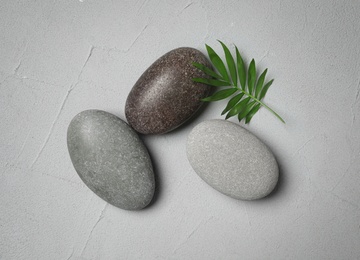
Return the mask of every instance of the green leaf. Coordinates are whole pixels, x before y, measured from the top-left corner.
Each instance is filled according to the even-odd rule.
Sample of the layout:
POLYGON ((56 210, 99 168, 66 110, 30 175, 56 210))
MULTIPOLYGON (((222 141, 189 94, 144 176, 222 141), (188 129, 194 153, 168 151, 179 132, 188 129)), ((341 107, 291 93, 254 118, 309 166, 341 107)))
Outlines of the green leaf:
POLYGON ((195 67, 199 69, 208 75, 214 78, 219 79, 223 79, 223 77, 219 75, 215 72, 209 68, 204 65, 199 63, 194 62, 191 64, 195 67))
POLYGON ((266 84, 263 88, 258 99, 260 100, 264 98, 269 88, 272 84, 274 80, 273 78, 272 80, 271 80, 267 83, 266 84))
POLYGON ((252 61, 250 63, 248 73, 248 90, 251 95, 253 92, 254 87, 256 79, 256 67, 254 59, 252 59, 252 61))
POLYGON ((245 90, 246 86, 246 69, 242 58, 239 52, 237 47, 235 47, 236 49, 236 56, 238 72, 240 83, 243 90, 245 90))
POLYGON ((235 88, 227 88, 229 89, 224 89, 217 92, 213 94, 214 95, 202 99, 202 101, 216 101, 224 99, 230 96, 236 92, 238 90, 235 88))
POLYGON ((254 106, 246 116, 246 119, 245 124, 247 124, 251 121, 252 117, 257 113, 261 106, 258 102, 258 104, 254 106))
POLYGON ((237 73, 235 63, 233 58, 229 50, 225 44, 223 42, 219 41, 221 44, 224 50, 225 55, 226 59, 226 60, 231 77, 232 81, 234 86, 237 86, 237 73))
POLYGON ((193 78, 192 80, 195 82, 202 83, 212 86, 219 87, 225 86, 229 86, 232 85, 228 82, 226 82, 219 80, 214 79, 198 78, 193 78))
POLYGON ((260 76, 257 82, 255 90, 255 97, 259 97, 260 94, 263 87, 264 82, 267 71, 267 69, 265 69, 263 73, 260 76))
POLYGON ((273 110, 262 101, 273 81, 273 79, 264 85, 267 72, 267 69, 257 78, 256 64, 253 58, 247 67, 241 56, 237 47, 235 45, 236 55, 236 66, 233 57, 226 45, 219 41, 223 48, 225 53, 226 61, 229 71, 226 69, 225 64, 212 48, 206 45, 207 52, 214 68, 208 67, 198 63, 193 63, 194 66, 214 78, 193 78, 193 81, 217 87, 229 86, 230 88, 223 90, 217 92, 211 96, 202 100, 207 101, 214 101, 229 98, 227 105, 222 112, 222 115, 227 112, 226 119, 233 116, 237 115, 239 120, 246 119, 245 124, 249 123, 254 115, 256 114, 261 107, 265 108, 277 117, 281 122, 285 123, 285 121, 273 110), (235 78, 238 78, 240 83, 235 82, 235 78))
POLYGON ((257 103, 258 102, 254 100, 252 101, 246 105, 245 109, 244 109, 238 114, 238 118, 239 122, 244 118, 245 118, 248 113, 250 112, 253 107, 253 105, 257 103))
POLYGON ((225 66, 223 62, 219 56, 216 53, 210 46, 206 45, 206 48, 210 59, 214 66, 219 72, 222 76, 225 81, 229 81, 229 77, 225 66))
POLYGON ((248 97, 244 99, 237 104, 230 110, 226 116, 226 120, 227 119, 238 114, 244 109, 246 105, 250 100, 252 98, 248 97))
POLYGON ((226 113, 236 105, 241 99, 244 95, 244 93, 240 93, 234 96, 234 97, 230 99, 226 107, 222 112, 221 115, 224 115, 226 113))

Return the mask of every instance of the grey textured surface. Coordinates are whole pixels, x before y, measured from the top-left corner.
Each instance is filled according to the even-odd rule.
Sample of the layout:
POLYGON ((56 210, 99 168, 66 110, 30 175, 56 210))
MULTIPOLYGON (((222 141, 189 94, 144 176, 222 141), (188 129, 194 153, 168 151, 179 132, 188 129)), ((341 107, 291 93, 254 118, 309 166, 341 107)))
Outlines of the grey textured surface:
POLYGON ((137 210, 146 207, 150 202, 153 196, 155 186, 154 175, 151 161, 147 150, 135 132, 123 121, 117 117, 109 113, 98 110, 88 110, 80 113, 74 117, 70 124, 68 129, 67 140, 70 157, 76 170, 80 177, 89 188, 100 197, 109 203, 120 208, 128 210, 137 210))
POLYGON ((249 200, 259 199, 265 197, 273 190, 277 183, 279 171, 277 163, 273 154, 257 137, 239 125, 225 120, 208 120, 199 124, 190 132, 187 142, 187 154, 190 164, 198 175, 211 186, 224 194, 236 199, 249 200))
POLYGON ((287 1, 281 0, 239 1, 209 0, 182 0, 174 1, 154 0, 90 1, 8 0, 0 3, 0 119, 0 260, 47 260, 51 259, 88 260, 149 259, 168 260, 198 259, 215 260, 261 259, 292 260, 313 259, 317 260, 360 259, 360 133, 360 0, 314 0, 287 1), (268 68, 267 79, 276 79, 263 101, 284 118, 286 124, 282 123, 264 108, 260 109, 249 125, 244 126, 268 145, 279 163, 280 177, 276 191, 264 199, 253 201, 240 201, 229 198, 211 188, 195 174, 186 157, 186 138, 193 127, 204 120, 222 118, 220 114, 226 105, 226 101, 212 102, 197 116, 176 130, 164 135, 147 135, 140 137, 149 149, 156 174, 156 202, 142 211, 125 211, 112 206, 91 192, 75 172, 66 147, 66 130, 73 117, 80 111, 95 108, 110 112, 123 119, 125 102, 128 94, 141 74, 158 58, 170 50, 183 46, 190 46, 206 54, 205 43, 211 46, 225 60, 224 52, 216 39, 222 40, 234 55, 237 45, 247 65, 254 57, 259 73, 268 68))
POLYGON ((207 78, 206 74, 193 66, 191 62, 197 62, 212 67, 206 57, 199 51, 193 48, 184 47, 173 50, 165 54, 155 61, 140 77, 130 92, 126 101, 125 111, 127 120, 132 127, 137 131, 144 134, 160 134, 168 132, 178 127, 187 120, 201 107, 202 103, 200 99, 206 97, 211 89, 210 87, 200 83, 193 82, 192 78, 198 77, 207 78))

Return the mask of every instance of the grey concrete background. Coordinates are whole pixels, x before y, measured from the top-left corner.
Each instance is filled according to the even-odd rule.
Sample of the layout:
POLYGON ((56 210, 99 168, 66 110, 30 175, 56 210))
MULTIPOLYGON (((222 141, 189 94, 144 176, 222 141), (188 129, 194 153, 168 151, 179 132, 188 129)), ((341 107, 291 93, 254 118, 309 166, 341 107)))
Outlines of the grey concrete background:
POLYGON ((356 259, 360 257, 360 140, 359 136, 360 118, 360 1, 281 1, 161 1, 151 0, 129 1, 69 1, 23 1, 1 0, 0 5, 0 234, 0 259, 287 259, 356 259), (141 212, 128 212, 109 205, 92 193, 82 182, 72 166, 66 146, 66 129, 73 116, 85 109, 103 109, 124 119, 124 107, 127 94, 145 69, 160 56, 172 49, 183 46, 193 47, 203 51, 205 42, 222 52, 216 39, 238 46, 247 62, 254 57, 260 69, 269 68, 268 75, 276 80, 264 100, 287 121, 286 126, 262 108, 247 128, 267 144, 278 158, 282 178, 276 192, 264 200, 252 202, 236 201, 213 190, 194 173, 186 158, 185 147, 187 135, 196 124, 206 119, 219 118, 224 102, 212 103, 196 118, 175 132, 160 136, 147 136, 143 138, 153 157, 159 189, 152 205, 141 212))

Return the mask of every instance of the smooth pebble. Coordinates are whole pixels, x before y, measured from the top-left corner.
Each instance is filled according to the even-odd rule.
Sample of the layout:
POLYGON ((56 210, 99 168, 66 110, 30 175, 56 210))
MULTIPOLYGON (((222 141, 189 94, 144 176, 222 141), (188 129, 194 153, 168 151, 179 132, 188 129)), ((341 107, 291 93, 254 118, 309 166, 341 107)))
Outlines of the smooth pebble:
POLYGON ((225 120, 209 120, 201 123, 194 127, 190 133, 187 140, 187 153, 188 159, 195 172, 207 183, 215 189, 224 194, 236 199, 245 200, 253 200, 262 198, 268 195, 275 187, 277 183, 279 174, 278 165, 274 156, 267 146, 254 135, 239 125, 225 120))
POLYGON ((68 150, 75 169, 82 180, 91 190, 101 198, 113 205, 122 209, 131 210, 136 210, 141 209, 147 206, 153 198, 155 187, 155 183, 153 169, 150 157, 146 148, 134 130, 122 120, 112 114, 98 110, 86 110, 75 116, 68 127, 67 138, 68 150))
POLYGON ((193 82, 192 78, 198 77, 205 78, 209 77, 191 64, 197 62, 205 65, 211 68, 211 65, 205 56, 199 51, 195 49, 186 47, 182 47, 171 51, 167 53, 154 62, 142 75, 134 85, 127 98, 125 108, 125 112, 128 123, 138 132, 145 134, 162 134, 173 130, 181 125, 191 117, 204 104, 200 100, 209 95, 212 88, 204 84, 193 82))

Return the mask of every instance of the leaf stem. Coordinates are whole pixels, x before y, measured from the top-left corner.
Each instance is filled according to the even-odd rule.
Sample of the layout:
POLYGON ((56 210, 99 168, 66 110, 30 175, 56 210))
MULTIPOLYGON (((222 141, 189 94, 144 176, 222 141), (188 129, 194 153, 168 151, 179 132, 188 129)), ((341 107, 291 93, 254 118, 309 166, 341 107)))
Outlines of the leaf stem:
POLYGON ((251 98, 257 102, 262 106, 269 110, 272 113, 282 122, 285 124, 285 122, 277 113, 264 103, 249 93, 240 88, 236 87, 237 86, 232 85, 233 87, 238 89, 238 90, 251 98))

